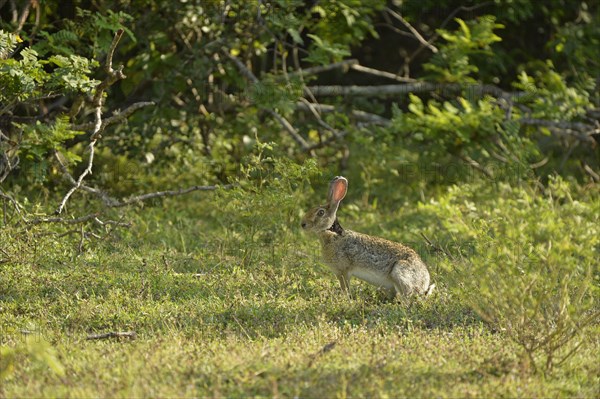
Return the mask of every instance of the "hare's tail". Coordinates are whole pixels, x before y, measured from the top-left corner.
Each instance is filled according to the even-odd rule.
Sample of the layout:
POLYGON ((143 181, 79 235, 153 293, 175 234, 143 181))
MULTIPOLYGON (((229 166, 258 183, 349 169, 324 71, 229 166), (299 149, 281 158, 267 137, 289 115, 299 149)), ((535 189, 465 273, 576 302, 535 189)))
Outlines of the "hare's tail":
POLYGON ((425 297, 426 297, 430 296, 433 291, 435 287, 435 284, 430 284, 426 292, 425 293, 425 297))

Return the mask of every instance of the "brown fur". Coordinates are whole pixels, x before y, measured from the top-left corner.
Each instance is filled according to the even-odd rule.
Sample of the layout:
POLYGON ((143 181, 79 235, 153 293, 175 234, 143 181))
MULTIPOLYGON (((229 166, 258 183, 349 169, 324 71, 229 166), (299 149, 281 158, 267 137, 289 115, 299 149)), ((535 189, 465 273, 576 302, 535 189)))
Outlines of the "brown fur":
POLYGON ((399 293, 406 297, 412 294, 429 294, 435 285, 430 285, 430 277, 426 266, 416 252, 410 248, 398 243, 348 230, 342 228, 337 219, 337 210, 341 201, 345 196, 348 184, 346 179, 342 177, 335 177, 330 185, 327 204, 313 208, 307 212, 302 221, 303 229, 317 234, 322 245, 322 249, 325 262, 337 277, 343 290, 349 292, 350 277, 354 276, 384 289, 393 295, 399 293))

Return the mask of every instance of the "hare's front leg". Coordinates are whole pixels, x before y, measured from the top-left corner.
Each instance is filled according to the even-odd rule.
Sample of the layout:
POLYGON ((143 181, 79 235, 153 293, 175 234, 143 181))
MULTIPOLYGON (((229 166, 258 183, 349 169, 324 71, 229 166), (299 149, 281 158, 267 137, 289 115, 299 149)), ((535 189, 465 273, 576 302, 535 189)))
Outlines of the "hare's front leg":
POLYGON ((340 286, 343 292, 345 292, 349 297, 350 295, 350 285, 349 287, 350 280, 350 276, 346 273, 336 273, 336 277, 337 277, 340 284, 340 286))

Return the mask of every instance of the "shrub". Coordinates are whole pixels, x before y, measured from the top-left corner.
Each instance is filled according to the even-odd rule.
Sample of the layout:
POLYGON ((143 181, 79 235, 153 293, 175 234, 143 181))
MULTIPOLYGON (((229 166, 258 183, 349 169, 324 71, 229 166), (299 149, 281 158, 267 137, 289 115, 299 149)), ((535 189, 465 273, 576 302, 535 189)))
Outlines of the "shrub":
POLYGON ((493 193, 482 186, 453 187, 441 201, 423 205, 423 210, 436 212, 448 233, 464 244, 468 243, 468 249, 443 262, 453 287, 481 318, 506 335, 522 348, 524 364, 535 372, 539 370, 548 372, 565 361, 585 343, 587 327, 600 320, 599 293, 600 273, 597 260, 600 247, 599 228, 600 203, 597 198, 592 201, 581 201, 576 198, 575 190, 561 178, 551 177, 548 186, 540 193, 528 186, 515 187, 505 184, 500 186, 501 195, 493 201, 486 201, 484 197, 493 193))

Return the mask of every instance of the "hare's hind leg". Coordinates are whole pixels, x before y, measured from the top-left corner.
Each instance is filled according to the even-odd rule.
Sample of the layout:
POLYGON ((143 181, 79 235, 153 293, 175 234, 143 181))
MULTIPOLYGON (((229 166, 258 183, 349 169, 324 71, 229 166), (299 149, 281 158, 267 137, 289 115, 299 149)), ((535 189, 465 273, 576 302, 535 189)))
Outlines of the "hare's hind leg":
POLYGON ((390 276, 397 294, 404 298, 411 296, 413 292, 413 277, 410 270, 410 264, 405 261, 398 261, 394 266, 390 274, 390 276))

